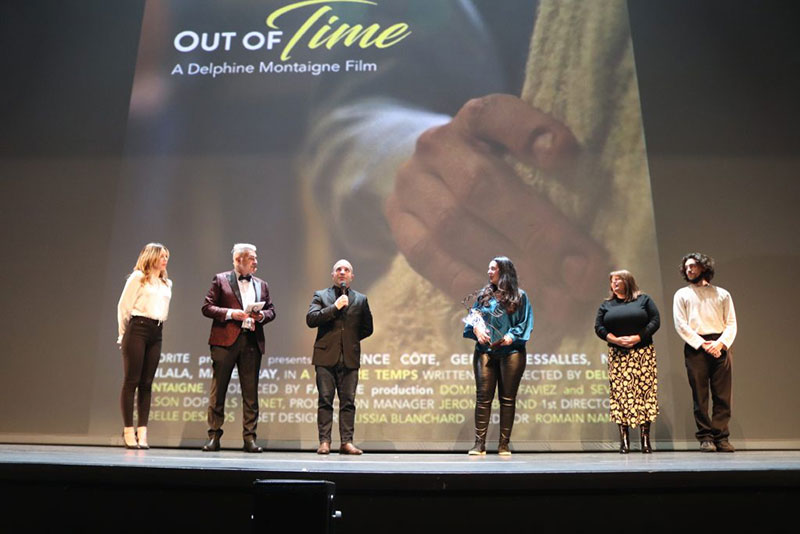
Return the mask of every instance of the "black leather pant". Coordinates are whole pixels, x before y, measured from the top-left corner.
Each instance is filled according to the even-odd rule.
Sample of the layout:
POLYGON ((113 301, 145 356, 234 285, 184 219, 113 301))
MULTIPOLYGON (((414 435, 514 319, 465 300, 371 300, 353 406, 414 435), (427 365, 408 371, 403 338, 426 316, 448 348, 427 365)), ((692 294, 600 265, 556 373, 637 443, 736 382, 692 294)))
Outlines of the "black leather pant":
POLYGON ((130 320, 121 343, 121 348, 123 359, 124 377, 120 400, 123 417, 124 426, 129 427, 134 426, 133 414, 134 408, 134 399, 136 395, 138 422, 138 426, 147 426, 149 418, 152 384, 160 360, 162 341, 162 322, 145 317, 133 316, 130 320))
POLYGON ((484 444, 491 413, 491 406, 496 389, 499 385, 500 421, 500 443, 507 443, 510 439, 514 421, 516 397, 521 378, 526 365, 526 355, 516 352, 500 355, 489 354, 475 351, 473 360, 476 383, 475 432, 477 441, 484 444))

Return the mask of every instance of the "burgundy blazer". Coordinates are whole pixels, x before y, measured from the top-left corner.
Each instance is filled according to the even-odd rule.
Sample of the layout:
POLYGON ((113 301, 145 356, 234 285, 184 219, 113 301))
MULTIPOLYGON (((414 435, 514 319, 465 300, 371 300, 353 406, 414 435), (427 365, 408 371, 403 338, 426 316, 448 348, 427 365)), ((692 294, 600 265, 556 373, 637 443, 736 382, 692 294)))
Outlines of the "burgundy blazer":
MULTIPOLYGON (((216 274, 202 306, 203 315, 213 319, 209 340, 209 345, 228 347, 232 345, 240 334, 242 322, 234 320, 226 321, 227 309, 243 310, 242 300, 238 284, 236 271, 232 271, 216 274)), ((256 302, 264 301, 265 305, 262 311, 265 317, 262 322, 256 322, 255 330, 261 354, 265 353, 265 338, 262 326, 275 319, 275 310, 270 298, 268 284, 264 281, 254 276, 251 281, 254 285, 256 302)))

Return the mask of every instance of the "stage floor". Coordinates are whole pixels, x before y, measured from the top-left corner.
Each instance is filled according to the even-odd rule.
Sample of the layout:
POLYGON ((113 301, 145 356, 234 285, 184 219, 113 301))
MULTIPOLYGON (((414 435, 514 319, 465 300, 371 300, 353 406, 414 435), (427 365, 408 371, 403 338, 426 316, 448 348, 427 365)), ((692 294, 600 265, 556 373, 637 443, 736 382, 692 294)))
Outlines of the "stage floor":
POLYGON ((280 504, 267 511, 254 504, 253 483, 257 480, 276 480, 298 487, 292 480, 327 480, 335 483, 335 508, 344 514, 337 522, 337 532, 390 534, 495 531, 527 533, 545 528, 555 528, 562 532, 596 532, 608 529, 615 513, 633 520, 639 510, 660 519, 642 530, 671 533, 696 521, 697 510, 727 510, 723 518, 715 514, 714 523, 721 530, 734 530, 746 525, 763 532, 777 530, 793 518, 800 493, 800 451, 740 451, 733 454, 676 451, 621 455, 615 452, 549 453, 517 453, 510 457, 439 453, 368 453, 361 456, 319 456, 312 452, 267 452, 255 455, 233 450, 205 453, 199 450, 158 448, 140 452, 117 447, 0 444, 0 479, 13 531, 52 531, 56 529, 87 532, 112 530, 140 532, 135 523, 119 521, 146 502, 148 516, 159 519, 147 527, 150 532, 251 532, 255 515, 278 518, 290 525, 308 514, 308 507, 293 498, 294 510, 280 504), (32 504, 46 504, 46 513, 34 516, 24 511, 32 504))
POLYGON ((335 452, 326 457, 310 452, 279 452, 267 451, 259 455, 232 450, 207 453, 199 450, 158 448, 146 450, 128 450, 118 447, 30 445, 18 444, 0 444, 0 465, 125 468, 218 471, 241 471, 259 475, 274 473, 306 475, 378 474, 457 475, 476 474, 499 475, 575 474, 690 473, 718 473, 727 472, 754 473, 777 472, 800 474, 800 451, 739 451, 733 454, 692 451, 667 451, 644 455, 635 450, 627 455, 610 452, 552 453, 515 453, 509 458, 490 453, 482 457, 448 453, 366 453, 361 456, 343 456, 335 452))

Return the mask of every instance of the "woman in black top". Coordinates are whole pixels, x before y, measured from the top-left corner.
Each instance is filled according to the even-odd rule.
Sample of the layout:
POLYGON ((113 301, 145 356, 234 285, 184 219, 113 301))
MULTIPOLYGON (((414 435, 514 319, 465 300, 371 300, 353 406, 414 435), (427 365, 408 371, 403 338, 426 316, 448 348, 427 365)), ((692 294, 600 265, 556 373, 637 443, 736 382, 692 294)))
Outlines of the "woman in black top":
POLYGON ((642 453, 651 453, 650 426, 658 414, 656 355, 651 338, 660 326, 659 312, 654 302, 640 291, 631 273, 626 270, 610 272, 610 295, 598 309, 595 326, 595 331, 600 338, 608 342, 609 350, 608 359, 610 386, 610 398, 611 418, 618 424, 620 435, 620 453, 629 453, 629 426, 640 426, 642 453))

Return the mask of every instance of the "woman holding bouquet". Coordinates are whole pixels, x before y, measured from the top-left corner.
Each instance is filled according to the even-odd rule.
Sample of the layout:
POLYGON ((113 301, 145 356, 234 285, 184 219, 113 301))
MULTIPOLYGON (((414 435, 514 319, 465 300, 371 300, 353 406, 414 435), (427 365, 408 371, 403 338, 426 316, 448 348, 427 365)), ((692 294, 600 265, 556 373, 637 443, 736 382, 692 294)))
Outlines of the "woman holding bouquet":
POLYGON ((500 432, 498 455, 510 456, 509 443, 515 415, 516 395, 526 363, 526 353, 525 344, 530 338, 533 325, 533 314, 529 299, 524 291, 519 289, 516 271, 510 259, 500 256, 490 262, 488 270, 489 283, 479 291, 466 322, 463 336, 476 340, 473 362, 476 384, 475 429, 475 443, 468 455, 486 455, 485 441, 495 392, 499 387, 500 419, 500 432))

